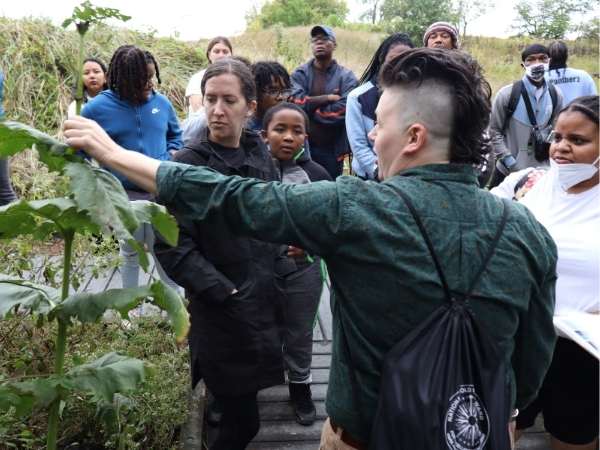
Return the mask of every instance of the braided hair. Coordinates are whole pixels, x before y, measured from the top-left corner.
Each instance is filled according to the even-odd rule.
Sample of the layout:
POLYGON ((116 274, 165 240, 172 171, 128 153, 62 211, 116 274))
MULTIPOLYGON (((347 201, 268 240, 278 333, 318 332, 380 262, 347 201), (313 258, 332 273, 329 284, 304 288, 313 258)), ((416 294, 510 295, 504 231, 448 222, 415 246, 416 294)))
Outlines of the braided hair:
POLYGON ((108 72, 108 86, 120 99, 136 105, 143 103, 147 100, 144 94, 149 79, 148 64, 154 64, 158 80, 160 84, 159 67, 154 57, 149 51, 144 51, 133 45, 125 45, 118 48, 113 55, 110 62, 108 72))
POLYGON ((403 45, 413 49, 415 46, 407 33, 394 33, 387 37, 380 45, 362 75, 359 81, 359 84, 363 84, 369 81, 376 81, 381 68, 390 49, 397 45, 403 45))
POLYGON ((251 68, 254 78, 257 92, 259 96, 266 91, 271 84, 273 79, 281 79, 285 88, 289 88, 291 84, 290 81, 290 77, 286 69, 279 63, 275 61, 260 61, 252 65, 251 68))

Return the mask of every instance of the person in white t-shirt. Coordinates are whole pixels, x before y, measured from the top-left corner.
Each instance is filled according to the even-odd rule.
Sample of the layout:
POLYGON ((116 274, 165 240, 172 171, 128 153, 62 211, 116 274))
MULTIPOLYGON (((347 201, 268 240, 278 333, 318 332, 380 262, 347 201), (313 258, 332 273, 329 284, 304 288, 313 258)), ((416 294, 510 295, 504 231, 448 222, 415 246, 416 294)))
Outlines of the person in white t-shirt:
MULTIPOLYGON (((204 109, 202 105, 202 101, 201 82, 206 69, 203 69, 193 75, 190 79, 186 88, 185 94, 188 104, 188 117, 199 113, 203 113, 204 109)), ((211 64, 220 59, 232 56, 233 52, 231 43, 228 38, 221 36, 217 36, 208 43, 206 54, 207 59, 211 64)))
MULTIPOLYGON (((550 136, 550 169, 543 175, 531 168, 512 174, 491 192, 504 197, 518 197, 522 188, 529 191, 519 201, 530 209, 538 220, 550 233, 557 245, 558 253, 555 313, 560 315, 570 311, 600 314, 600 176, 598 168, 600 159, 599 136, 598 95, 577 98, 559 114, 555 127, 550 136), (538 182, 531 182, 536 177, 538 182)), ((532 426, 537 415, 542 412, 546 430, 551 434, 552 450, 597 449, 599 429, 599 361, 572 341, 559 336, 551 365, 537 399, 517 416, 517 429, 521 430, 532 426)))

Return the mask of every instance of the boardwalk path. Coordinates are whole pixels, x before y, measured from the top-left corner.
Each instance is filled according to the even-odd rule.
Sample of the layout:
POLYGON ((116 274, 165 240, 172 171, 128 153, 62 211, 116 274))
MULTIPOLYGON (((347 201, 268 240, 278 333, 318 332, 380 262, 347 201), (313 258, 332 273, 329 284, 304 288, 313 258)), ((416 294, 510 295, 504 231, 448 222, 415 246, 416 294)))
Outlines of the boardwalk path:
MULTIPOLYGON (((313 383, 312 390, 317 412, 317 421, 311 426, 305 427, 296 423, 289 400, 288 388, 284 385, 273 387, 259 392, 259 408, 261 419, 261 429, 247 450, 318 450, 321 430, 326 415, 324 402, 327 389, 331 358, 331 344, 332 334, 331 313, 329 307, 329 292, 324 289, 319 309, 320 320, 315 329, 313 344, 313 383)), ((539 421, 534 428, 528 431, 518 443, 517 450, 550 450, 548 438, 539 421)), ((83 285, 83 290, 98 291, 121 286, 120 271, 114 270, 100 278, 86 280, 83 285)), ((187 441, 186 450, 202 450, 199 437, 183 436, 187 441)), ((215 429, 207 427, 209 441, 214 440, 215 429)), ((196 403, 192 408, 193 420, 197 421, 201 412, 193 411, 196 403)))

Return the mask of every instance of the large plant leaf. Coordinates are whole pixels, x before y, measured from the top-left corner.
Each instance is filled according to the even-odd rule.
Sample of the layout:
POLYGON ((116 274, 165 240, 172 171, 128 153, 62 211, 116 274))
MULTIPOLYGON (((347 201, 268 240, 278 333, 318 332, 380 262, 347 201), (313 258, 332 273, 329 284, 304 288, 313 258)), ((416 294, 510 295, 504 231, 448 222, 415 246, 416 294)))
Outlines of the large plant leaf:
POLYGON ((123 317, 127 317, 127 313, 148 298, 160 308, 166 311, 175 333, 177 341, 180 342, 186 337, 189 330, 189 316, 182 299, 174 290, 159 281, 155 281, 150 285, 124 289, 112 289, 97 293, 79 293, 71 295, 58 305, 52 314, 57 316, 60 320, 67 321, 75 319, 85 323, 98 321, 106 311, 111 309, 119 311, 123 317))
POLYGON ((30 313, 34 312, 45 315, 49 313, 59 303, 60 297, 58 291, 50 287, 35 284, 24 280, 15 279, 4 275, 0 275, 0 318, 3 318, 17 311, 26 311, 30 313))
POLYGON ((153 294, 154 304, 167 312, 169 319, 174 330, 177 342, 180 343, 186 338, 190 327, 189 314, 182 300, 182 297, 171 287, 161 282, 156 281, 150 287, 153 294))
POLYGON ((135 288, 115 289, 110 289, 102 292, 94 293, 85 292, 73 294, 65 299, 55 311, 57 317, 61 320, 68 321, 72 318, 85 323, 95 322, 100 319, 106 310, 116 310, 120 312, 122 316, 126 318, 128 311, 132 310, 152 294, 150 286, 140 286, 135 288))
POLYGON ((127 21, 131 19, 131 16, 124 15, 119 10, 114 8, 98 7, 94 6, 90 1, 83 1, 80 5, 75 7, 71 17, 63 21, 62 27, 66 28, 72 23, 76 24, 79 32, 84 35, 87 28, 82 33, 80 29, 81 25, 83 24, 98 23, 110 18, 122 21, 127 21))
POLYGON ((137 218, 140 222, 151 223, 164 239, 168 243, 173 246, 177 245, 179 229, 175 218, 169 214, 164 206, 148 201, 132 201, 131 205, 137 218))
POLYGON ((39 407, 46 408, 55 400, 60 396, 61 388, 65 388, 65 379, 62 377, 53 377, 31 379, 18 382, 9 382, 0 384, 0 411, 5 412, 14 407, 18 416, 24 416, 30 413, 34 407, 39 407))
POLYGON ((31 235, 37 239, 44 239, 51 233, 58 232, 62 234, 66 232, 80 232, 87 230, 97 234, 99 228, 90 218, 86 212, 80 210, 74 200, 66 198, 57 198, 44 200, 28 201, 23 200, 0 207, 0 239, 11 238, 20 235, 31 235))
POLYGON ((96 402, 112 403, 115 393, 128 392, 136 389, 151 369, 143 361, 114 353, 109 353, 92 362, 77 366, 64 375, 35 378, 24 381, 16 381, 0 382, 0 412, 8 411, 11 407, 15 409, 18 416, 28 415, 34 407, 46 408, 53 402, 64 395, 64 391, 78 391, 91 395, 96 402))
POLYGON ((75 154, 73 149, 49 135, 25 124, 11 121, 0 121, 0 157, 6 157, 20 152, 26 149, 35 148, 38 152, 40 160, 48 166, 49 170, 61 172, 67 162, 82 162, 83 158, 75 154))
POLYGON ((142 361, 112 352, 90 363, 77 366, 70 370, 66 375, 67 380, 70 387, 76 390, 86 392, 92 395, 96 401, 112 402, 114 394, 135 390, 149 372, 151 368, 142 361))
POLYGON ((135 213, 131 207, 128 197, 121 183, 116 177, 106 170, 88 164, 66 163, 64 172, 70 177, 70 189, 79 208, 88 212, 93 222, 99 225, 102 230, 107 233, 112 232, 118 239, 128 242, 138 253, 140 264, 147 271, 149 263, 147 255, 143 246, 133 238, 133 234, 140 224, 135 213))

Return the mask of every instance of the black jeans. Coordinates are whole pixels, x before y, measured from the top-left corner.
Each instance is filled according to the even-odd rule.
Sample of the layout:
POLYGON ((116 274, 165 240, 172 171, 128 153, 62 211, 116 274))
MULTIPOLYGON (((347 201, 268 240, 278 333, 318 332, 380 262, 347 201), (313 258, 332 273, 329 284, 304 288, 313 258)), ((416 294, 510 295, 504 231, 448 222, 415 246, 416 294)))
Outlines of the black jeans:
POLYGON ((310 149, 311 156, 313 160, 325 168, 332 178, 334 179, 341 175, 343 171, 343 159, 339 161, 332 149, 324 149, 311 146, 310 149))
POLYGON ((0 206, 2 206, 16 200, 16 196, 13 190, 10 182, 9 169, 9 164, 8 159, 0 158, 0 206))
POLYGON ((221 421, 217 438, 211 447, 211 450, 245 450, 247 445, 251 442, 258 432, 260 427, 260 422, 257 399, 257 392, 238 396, 214 396, 221 407, 223 412, 221 421))

